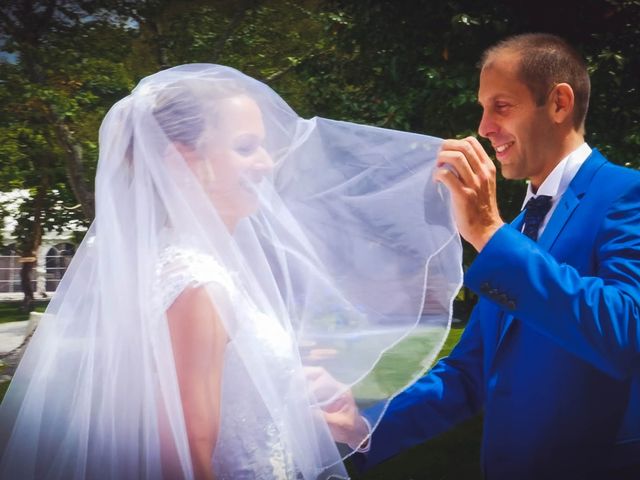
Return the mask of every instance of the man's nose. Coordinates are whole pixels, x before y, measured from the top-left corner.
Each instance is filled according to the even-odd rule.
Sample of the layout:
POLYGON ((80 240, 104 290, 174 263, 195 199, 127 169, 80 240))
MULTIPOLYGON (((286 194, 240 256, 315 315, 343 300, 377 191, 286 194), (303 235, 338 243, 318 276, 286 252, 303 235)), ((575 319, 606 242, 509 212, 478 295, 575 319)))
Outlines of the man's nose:
POLYGON ((478 134, 483 137, 486 138, 490 137, 492 134, 496 133, 498 129, 498 125, 493 121, 491 117, 487 112, 483 112, 482 118, 478 127, 478 134))

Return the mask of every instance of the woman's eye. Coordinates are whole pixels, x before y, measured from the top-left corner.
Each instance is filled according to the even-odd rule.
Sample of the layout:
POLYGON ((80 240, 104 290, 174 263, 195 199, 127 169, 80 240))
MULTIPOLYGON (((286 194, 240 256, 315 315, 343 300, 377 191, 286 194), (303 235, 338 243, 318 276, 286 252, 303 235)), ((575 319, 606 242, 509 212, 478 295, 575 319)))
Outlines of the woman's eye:
POLYGON ((257 150, 258 146, 256 145, 241 145, 234 147, 234 151, 239 154, 243 156, 249 156, 253 154, 257 150))

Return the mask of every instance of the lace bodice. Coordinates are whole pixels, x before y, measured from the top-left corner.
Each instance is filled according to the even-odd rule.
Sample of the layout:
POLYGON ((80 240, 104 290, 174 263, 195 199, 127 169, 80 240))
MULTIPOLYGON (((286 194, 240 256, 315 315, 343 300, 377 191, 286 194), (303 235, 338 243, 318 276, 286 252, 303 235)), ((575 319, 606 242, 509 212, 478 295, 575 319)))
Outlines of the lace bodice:
POLYGON ((277 322, 257 310, 236 284, 235 276, 228 272, 212 257, 190 247, 173 245, 165 248, 161 255, 158 268, 159 288, 162 306, 166 311, 185 288, 197 286, 213 286, 224 291, 234 311, 235 317, 233 331, 225 353, 222 382, 221 423, 213 461, 216 478, 233 480, 246 479, 298 479, 291 453, 281 438, 282 425, 278 425, 263 402, 247 371, 239 346, 245 344, 246 336, 252 336, 251 341, 259 340, 265 351, 269 352, 266 367, 283 374, 282 383, 286 386, 286 366, 292 355, 290 338, 277 322))

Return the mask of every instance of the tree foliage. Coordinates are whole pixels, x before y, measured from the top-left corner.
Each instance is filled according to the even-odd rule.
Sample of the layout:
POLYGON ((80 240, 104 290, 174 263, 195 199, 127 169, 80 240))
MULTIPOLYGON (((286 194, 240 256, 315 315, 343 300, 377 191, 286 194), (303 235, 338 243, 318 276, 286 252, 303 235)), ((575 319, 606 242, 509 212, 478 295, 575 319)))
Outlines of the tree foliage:
MULTIPOLYGON (((87 223, 93 218, 93 183, 98 151, 97 127, 110 105, 123 96, 144 76, 181 63, 202 62, 230 65, 271 85, 302 117, 321 116, 446 137, 459 137, 474 134, 481 113, 476 100, 478 77, 476 65, 482 50, 507 35, 527 31, 546 31, 562 35, 579 48, 588 60, 594 90, 587 125, 588 141, 618 163, 639 168, 640 125, 639 56, 640 3, 636 0, 585 1, 579 10, 549 0, 478 2, 470 0, 415 0, 410 2, 317 0, 15 0, 0 7, 0 131, 0 179, 4 189, 26 188, 32 195, 22 204, 18 232, 24 256, 36 247, 43 229, 57 228, 72 220, 87 223)), ((499 181, 499 199, 503 215, 508 220, 519 210, 524 183, 499 181)))

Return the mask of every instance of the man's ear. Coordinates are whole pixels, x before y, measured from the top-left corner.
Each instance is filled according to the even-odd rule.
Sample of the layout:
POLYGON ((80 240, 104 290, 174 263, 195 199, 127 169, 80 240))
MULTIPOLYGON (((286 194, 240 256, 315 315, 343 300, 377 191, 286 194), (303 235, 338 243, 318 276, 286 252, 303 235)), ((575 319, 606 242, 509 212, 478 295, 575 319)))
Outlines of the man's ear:
POLYGON ((568 120, 570 121, 573 114, 575 98, 572 87, 566 83, 559 83, 553 87, 549 95, 549 112, 555 123, 560 124, 568 120))

